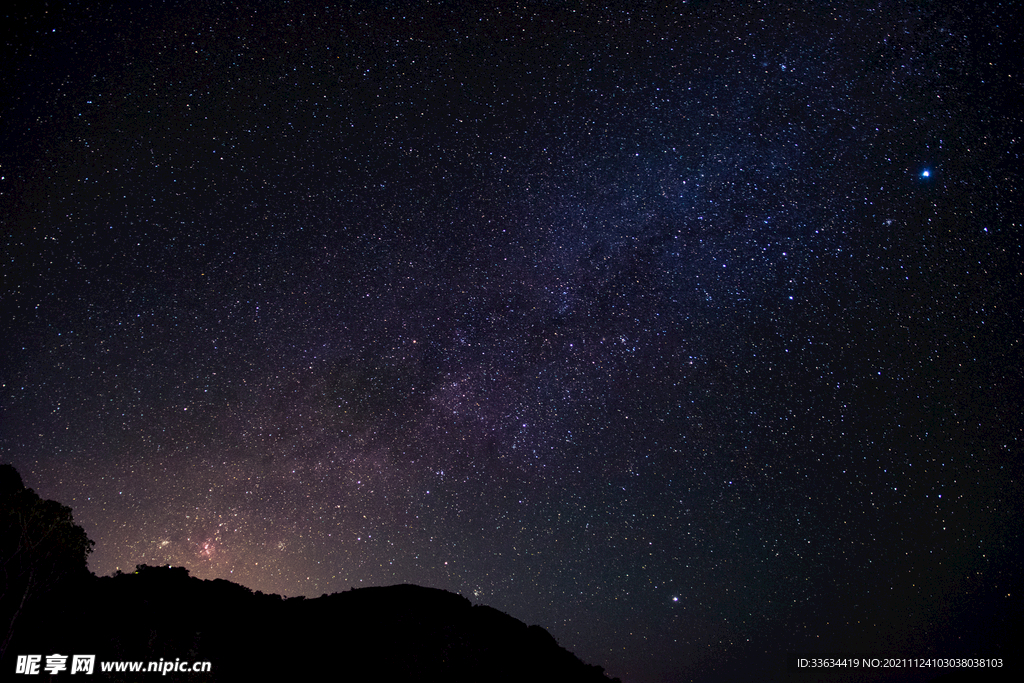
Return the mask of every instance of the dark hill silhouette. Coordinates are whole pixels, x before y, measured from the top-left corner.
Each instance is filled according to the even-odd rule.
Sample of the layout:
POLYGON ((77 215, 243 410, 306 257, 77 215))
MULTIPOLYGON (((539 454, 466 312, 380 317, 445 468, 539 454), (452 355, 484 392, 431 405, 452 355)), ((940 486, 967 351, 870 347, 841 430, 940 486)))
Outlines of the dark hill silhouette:
POLYGON ((219 681, 291 680, 386 681, 570 681, 608 683, 601 667, 587 665, 561 647, 542 627, 527 625, 491 607, 472 605, 467 598, 442 590, 409 585, 355 589, 314 599, 290 598, 264 594, 224 580, 203 581, 189 576, 186 568, 139 566, 134 573, 101 578, 81 570, 91 542, 70 529, 70 510, 56 504, 42 507, 10 466, 0 466, 0 494, 24 504, 0 509, 3 533, 0 562, 48 577, 49 583, 21 605, 22 591, 5 590, 0 615, 6 628, 20 605, 8 645, 0 658, 0 679, 12 678, 18 654, 50 655, 96 654, 97 667, 92 680, 137 680, 158 675, 161 680, 219 681), (104 673, 99 670, 100 661, 211 661, 209 673, 104 673), (25 530, 26 510, 44 511, 52 516, 39 529, 58 529, 70 547, 30 557, 24 553, 38 529, 25 530))

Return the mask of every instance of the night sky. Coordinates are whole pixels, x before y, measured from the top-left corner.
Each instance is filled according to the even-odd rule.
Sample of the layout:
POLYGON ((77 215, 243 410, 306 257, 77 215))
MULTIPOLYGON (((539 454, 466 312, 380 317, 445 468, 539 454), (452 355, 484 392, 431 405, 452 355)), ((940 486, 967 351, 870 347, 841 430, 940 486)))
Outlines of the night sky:
POLYGON ((588 4, 555 2, 425 3, 25 3, 4 15, 0 81, 0 321, 0 453, 41 496, 65 503, 96 544, 89 566, 98 575, 167 563, 266 592, 313 597, 363 586, 409 583, 445 588, 547 629, 565 648, 628 683, 711 679, 784 667, 786 652, 882 652, 904 657, 1007 654, 1007 627, 1021 614, 1022 468, 1022 76, 1017 23, 1005 3, 876 2, 588 4))

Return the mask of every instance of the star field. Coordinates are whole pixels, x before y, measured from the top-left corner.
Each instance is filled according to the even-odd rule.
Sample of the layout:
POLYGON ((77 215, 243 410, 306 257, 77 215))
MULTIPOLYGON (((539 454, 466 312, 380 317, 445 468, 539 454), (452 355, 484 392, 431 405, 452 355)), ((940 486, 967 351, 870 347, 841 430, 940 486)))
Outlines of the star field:
POLYGON ((241 3, 139 9, 130 3, 18 8, 5 16, 0 103, 0 213, 3 217, 0 453, 40 495, 68 504, 96 545, 89 567, 97 574, 167 563, 266 592, 314 597, 359 586, 411 583, 448 589, 547 629, 564 647, 627 683, 731 679, 739 672, 782 672, 786 652, 887 652, 901 657, 978 656, 1008 652, 1008 621, 1021 612, 1021 350, 1020 75, 1015 32, 1000 3, 853 2, 822 5, 685 1, 670 9, 630 3, 356 3, 343 7, 241 3))

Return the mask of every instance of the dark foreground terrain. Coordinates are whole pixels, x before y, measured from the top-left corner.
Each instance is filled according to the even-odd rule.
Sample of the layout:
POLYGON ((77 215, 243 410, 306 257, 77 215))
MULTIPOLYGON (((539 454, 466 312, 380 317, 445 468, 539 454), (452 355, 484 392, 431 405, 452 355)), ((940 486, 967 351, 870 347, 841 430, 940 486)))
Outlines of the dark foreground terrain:
POLYGON ((92 680, 134 680, 147 679, 213 681, 287 680, 390 681, 609 681, 600 667, 587 665, 563 648, 542 627, 527 625, 491 607, 472 605, 466 598, 441 590, 409 585, 360 589, 309 599, 267 595, 224 580, 205 581, 190 577, 186 568, 140 566, 134 573, 98 578, 87 571, 85 561, 92 542, 73 524, 69 509, 51 501, 42 501, 9 466, 0 466, 0 619, 4 644, 0 666, 0 679, 40 680, 49 677, 45 670, 48 655, 67 655, 66 666, 55 678, 80 679, 83 673, 71 673, 73 655, 97 655, 92 680), (102 663, 122 661, 161 662, 211 662, 209 672, 134 673, 101 671, 102 663), (41 655, 37 675, 17 676, 18 655, 41 655))
MULTIPOLYGON (((47 609, 37 610, 21 626, 3 664, 6 671, 14 670, 16 654, 97 654, 97 661, 137 660, 142 661, 211 661, 210 673, 168 674, 182 680, 226 681, 231 680, 432 680, 472 681, 495 680, 607 681, 600 668, 587 666, 563 648, 540 626, 529 626, 491 607, 472 605, 467 599, 445 591, 410 585, 359 589, 312 599, 289 599, 254 592, 225 580, 204 581, 189 577, 185 569, 141 566, 135 574, 85 580, 77 591, 47 609)), ((137 680, 128 673, 105 675, 110 680, 137 680)))

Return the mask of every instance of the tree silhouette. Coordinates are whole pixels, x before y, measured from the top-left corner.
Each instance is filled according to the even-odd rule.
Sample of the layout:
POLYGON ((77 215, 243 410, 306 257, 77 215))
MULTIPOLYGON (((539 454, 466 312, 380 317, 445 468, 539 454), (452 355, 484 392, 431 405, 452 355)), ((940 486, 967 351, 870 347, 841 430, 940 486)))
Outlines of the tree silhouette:
POLYGON ((13 466, 4 463, 0 468, 0 627, 3 631, 3 640, 0 644, 0 660, 4 655, 14 635, 16 621, 27 609, 63 583, 88 576, 87 557, 94 544, 82 528, 74 524, 71 509, 55 501, 43 500, 31 489, 25 487, 19 474, 13 466))

